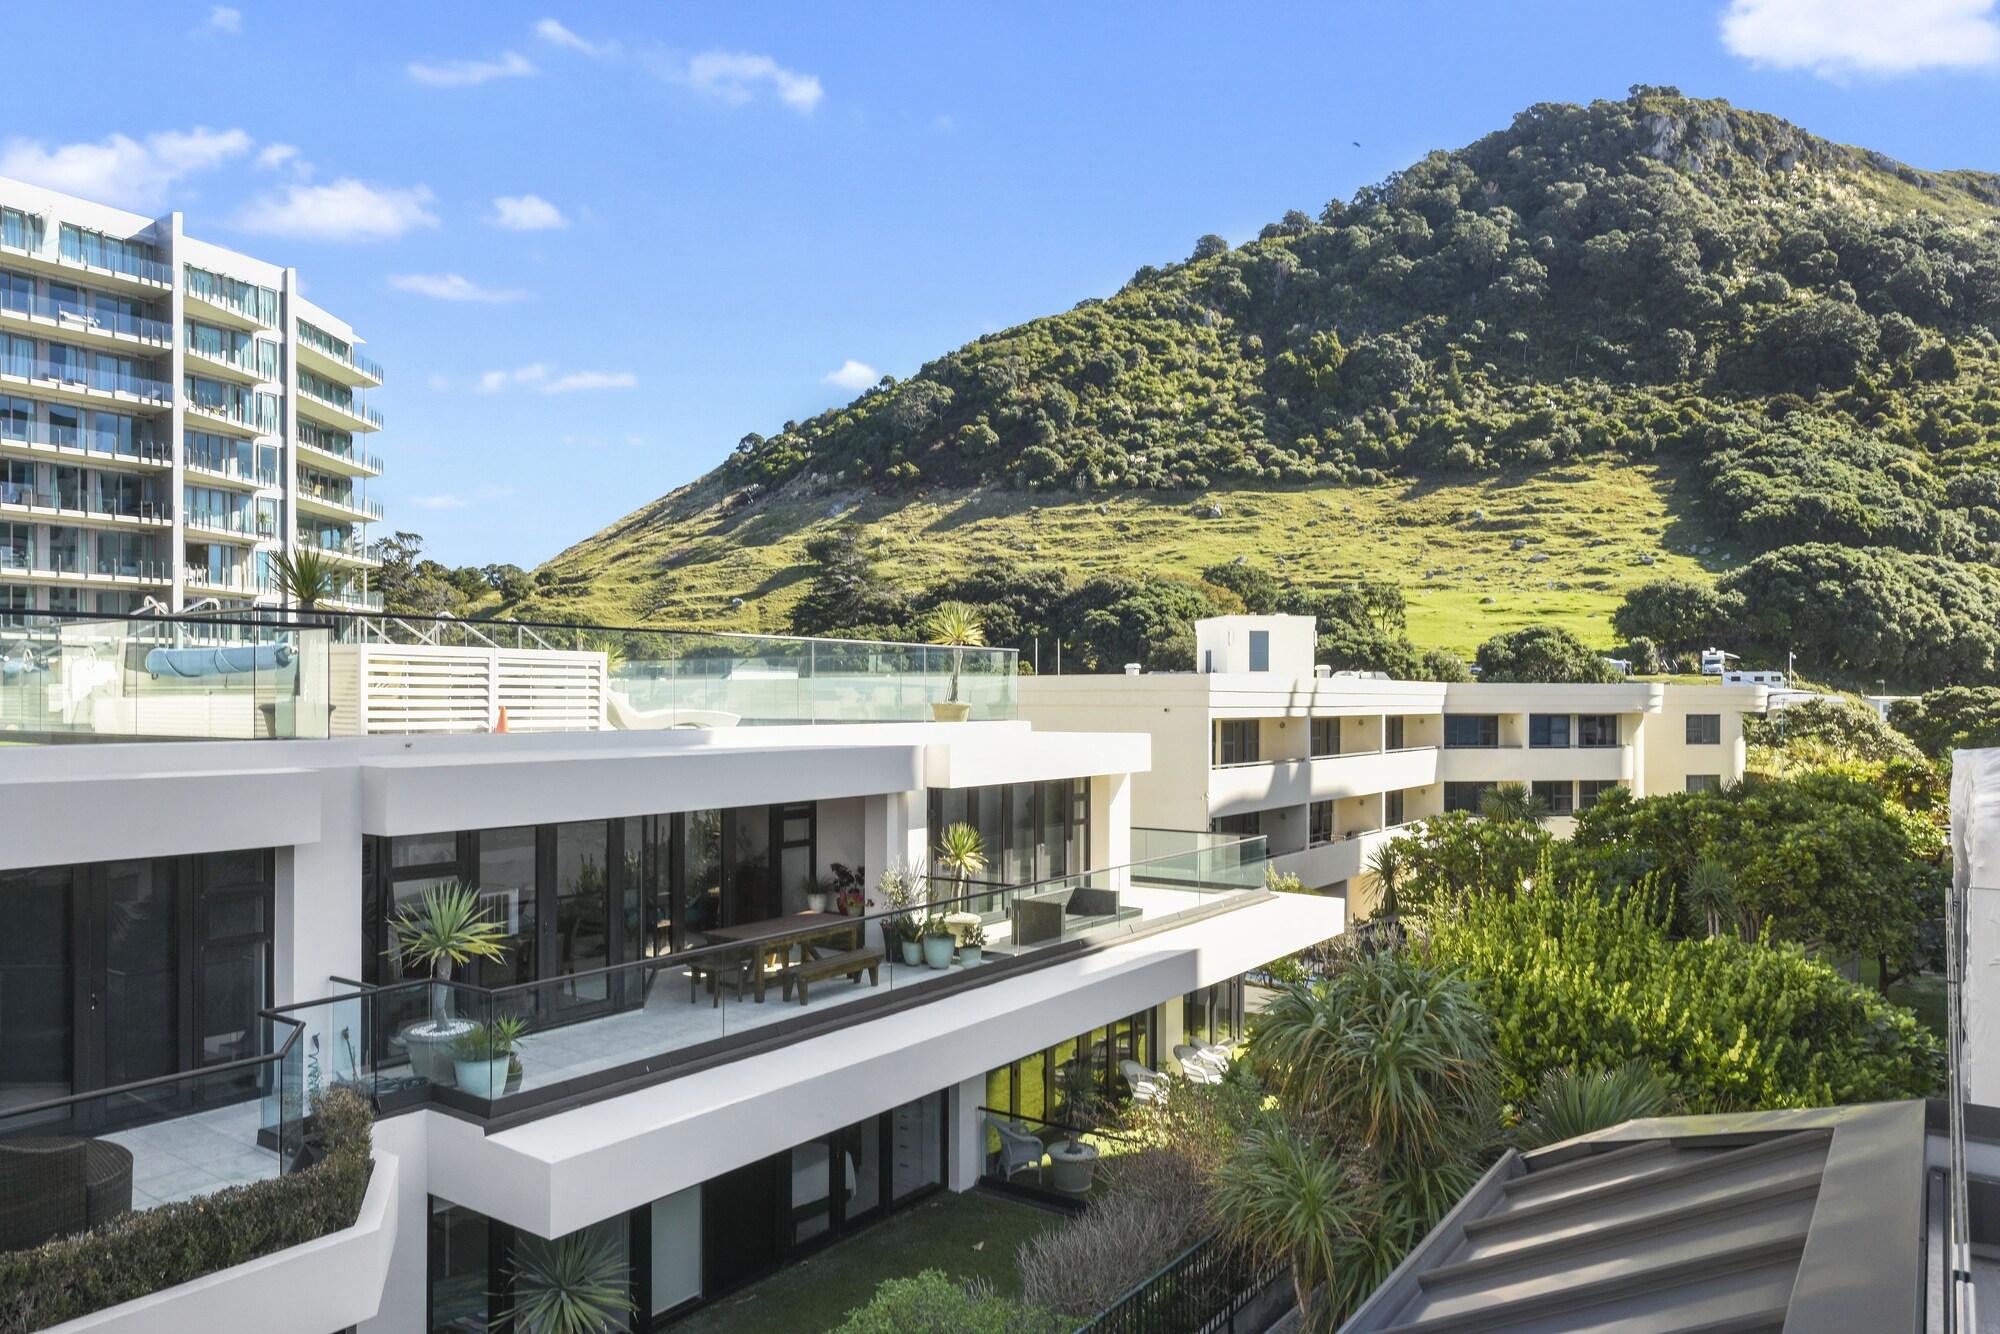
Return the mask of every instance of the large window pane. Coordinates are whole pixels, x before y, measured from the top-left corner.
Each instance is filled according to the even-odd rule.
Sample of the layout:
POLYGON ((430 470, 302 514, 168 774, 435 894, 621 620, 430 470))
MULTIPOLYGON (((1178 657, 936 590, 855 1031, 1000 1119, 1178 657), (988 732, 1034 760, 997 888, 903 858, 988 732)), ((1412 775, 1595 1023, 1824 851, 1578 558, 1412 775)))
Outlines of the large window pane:
POLYGON ((694 1186, 654 1201, 651 1207, 651 1280, 652 1314, 659 1315, 702 1296, 701 1186, 694 1186))
POLYGON ((431 1329, 434 1334, 476 1334, 488 1330, 490 1276, 489 1220, 479 1212, 432 1198, 430 1205, 428 1247, 431 1329))
POLYGON ((710 809, 688 812, 682 820, 683 830, 677 854, 681 861, 681 880, 686 908, 688 939, 690 946, 700 943, 693 936, 705 929, 723 924, 721 916, 723 862, 722 849, 722 811, 710 809))
MULTIPOLYGON (((106 868, 107 906, 105 945, 105 1084, 115 1085, 172 1073, 177 1065, 176 902, 173 869, 170 862, 137 861, 112 864, 106 868)), ((241 1047, 241 1031, 255 1028, 237 1008, 223 1017, 234 1028, 210 1029, 227 1047, 230 1032, 239 1034, 232 1055, 241 1047)), ((261 987, 251 997, 261 1001, 261 987)), ((216 1059, 204 1051, 204 1061, 216 1059)))
POLYGON ((482 831, 478 837, 478 886, 482 903, 492 918, 502 924, 508 935, 504 959, 479 961, 476 980, 483 986, 502 986, 535 977, 537 913, 536 829, 532 826, 482 831))
POLYGON ((0 903, 5 905, 7 928, 0 932, 0 1108, 36 1102, 72 1093, 71 968, 71 916, 70 873, 66 870, 0 872, 0 903))
POLYGON ((892 1111, 892 1198, 899 1200, 942 1181, 943 1103, 941 1094, 934 1093, 892 1111))
MULTIPOLYGON (((583 973, 609 965, 609 884, 608 825, 603 820, 557 826, 556 971, 562 975, 583 973)), ((563 1001, 581 1003, 606 999, 607 978, 601 974, 578 979, 560 992, 563 1001)))

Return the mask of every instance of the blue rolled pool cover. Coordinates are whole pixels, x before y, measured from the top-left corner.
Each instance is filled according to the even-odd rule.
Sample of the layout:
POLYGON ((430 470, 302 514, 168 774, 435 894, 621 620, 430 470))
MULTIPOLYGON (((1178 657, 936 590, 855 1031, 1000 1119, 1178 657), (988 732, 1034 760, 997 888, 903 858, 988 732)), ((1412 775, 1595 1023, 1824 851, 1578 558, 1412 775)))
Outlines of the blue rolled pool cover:
POLYGON ((275 671, 291 664, 294 655, 291 646, 279 644, 217 648, 153 648, 146 654, 145 669, 153 677, 174 677, 188 679, 275 671))

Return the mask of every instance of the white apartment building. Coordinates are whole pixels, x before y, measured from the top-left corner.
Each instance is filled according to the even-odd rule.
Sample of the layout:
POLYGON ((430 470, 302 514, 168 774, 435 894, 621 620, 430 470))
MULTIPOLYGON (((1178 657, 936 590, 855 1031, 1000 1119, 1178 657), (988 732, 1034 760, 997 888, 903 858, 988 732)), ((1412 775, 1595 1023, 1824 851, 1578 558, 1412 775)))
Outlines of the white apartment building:
POLYGON ((934 1191, 1006 1174, 996 1120, 1033 1130, 1061 1120, 1072 1076, 1116 1093, 1123 1059, 1159 1069, 1177 1044, 1240 1032, 1243 973, 1342 930, 1340 901, 1267 893, 1257 859, 1210 873, 1197 857, 1134 849, 1134 793, 1152 764, 1153 741, 1138 731, 1045 731, 1013 718, 1012 652, 969 650, 971 721, 931 722, 931 703, 959 690, 950 656, 923 647, 819 645, 840 671, 777 677, 815 646, 757 640, 737 673, 715 664, 726 637, 699 635, 699 659, 620 663, 622 687, 699 685, 698 708, 629 713, 655 730, 614 730, 587 716, 570 732, 205 740, 0 745, 0 1054, 0 1193, 13 1135, 81 1141, 115 1160, 123 1148, 134 1209, 294 1170, 305 1094, 349 1085, 376 1105, 374 1175, 354 1226, 58 1328, 202 1334, 254 1326, 269 1334, 488 1328, 505 1307, 513 1258, 542 1239, 610 1237, 629 1257, 635 1328, 657 1328, 934 1191), (924 865, 942 826, 963 820, 986 833, 988 868, 969 882, 932 880, 958 924, 981 923, 985 951, 911 965, 881 942, 879 900, 854 919, 814 900, 844 875, 875 889, 884 867, 924 865), (505 932, 504 956, 460 969, 447 989, 406 973, 390 946, 392 915, 452 880, 472 885, 505 932), (464 1078, 432 1033, 508 1016, 527 1024, 512 1068, 464 1078))
POLYGON ((1022 677, 1020 713, 1041 728, 1144 732, 1152 738, 1154 764, 1133 780, 1134 822, 1145 827, 1264 836, 1277 870, 1296 874, 1307 887, 1346 894, 1355 919, 1373 910, 1376 892, 1367 870, 1373 850, 1407 824, 1447 810, 1477 810, 1482 790, 1503 783, 1525 783, 1542 800, 1558 833, 1613 786, 1640 796, 1736 782, 1744 771, 1743 715, 1764 710, 1763 686, 1683 686, 1638 682, 1602 685, 1448 684, 1400 681, 1314 669, 1315 625, 1310 616, 1222 616, 1197 623, 1197 672, 1022 677))
POLYGON ((127 614, 152 601, 175 610, 211 601, 225 610, 277 602, 269 559, 283 550, 310 545, 328 553, 349 575, 335 606, 379 609, 368 530, 383 514, 367 491, 382 464, 364 445, 383 423, 366 398, 383 380, 349 325, 301 296, 297 271, 189 237, 178 212, 152 219, 0 177, 0 616, 28 611, 127 614))

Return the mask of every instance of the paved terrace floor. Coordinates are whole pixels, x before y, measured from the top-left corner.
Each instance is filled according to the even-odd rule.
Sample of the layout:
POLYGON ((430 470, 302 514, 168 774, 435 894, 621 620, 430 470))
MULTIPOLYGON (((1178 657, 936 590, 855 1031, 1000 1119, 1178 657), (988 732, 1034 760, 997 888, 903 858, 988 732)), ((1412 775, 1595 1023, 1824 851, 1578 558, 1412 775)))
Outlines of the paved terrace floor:
POLYGON ((97 1137, 127 1146, 133 1153, 133 1209, 142 1210, 278 1175, 279 1160, 275 1150, 257 1144, 262 1104, 253 1100, 97 1137))

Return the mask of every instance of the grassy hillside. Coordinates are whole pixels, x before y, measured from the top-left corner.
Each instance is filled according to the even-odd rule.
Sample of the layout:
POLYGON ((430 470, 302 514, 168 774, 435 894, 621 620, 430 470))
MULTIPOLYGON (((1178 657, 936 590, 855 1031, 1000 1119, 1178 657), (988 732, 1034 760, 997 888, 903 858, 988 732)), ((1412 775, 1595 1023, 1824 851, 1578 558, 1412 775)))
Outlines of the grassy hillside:
POLYGON ((1467 653, 1491 633, 1535 622, 1559 623, 1594 642, 1609 640, 1608 614, 1626 587, 1647 577, 1727 569, 1730 556, 1693 514, 1673 508, 1670 467, 1595 460, 1571 467, 1439 485, 1392 483, 1280 489, 1214 488, 1198 503, 1172 496, 1130 495, 1090 501, 975 489, 936 493, 913 501, 869 495, 780 500, 727 513, 715 504, 620 535, 612 531, 574 551, 560 566, 565 616, 611 623, 657 622, 780 632, 803 586, 806 539, 843 521, 872 523, 884 568, 921 572, 926 581, 962 575, 989 557, 1066 569, 1075 577, 1139 571, 1187 575, 1249 553, 1311 586, 1375 576, 1404 584, 1412 641, 1467 653), (1707 558, 1685 553, 1709 546, 1707 558))
MULTIPOLYGON (((1609 647, 1609 614, 1630 586, 1670 573, 1716 580, 1735 648, 1797 646, 1832 669, 1887 676, 2000 674, 2000 637, 1940 666, 1877 635, 1853 652, 1845 628, 1864 609, 1949 641, 2000 610, 2000 181, 1984 172, 1926 172, 1726 103, 1641 87, 1622 101, 1528 107, 1504 130, 1422 161, 1317 213, 1290 212, 1241 248, 1204 236, 1186 261, 1144 267, 1115 295, 981 338, 812 419, 745 436, 709 475, 565 551, 509 595, 523 615, 741 628, 905 631, 939 598, 992 595, 995 566, 1027 579, 1009 635, 1060 633, 1072 650, 1114 648, 1104 617, 1147 620, 1139 645, 1171 643, 1174 625, 1235 595, 1174 582, 1242 556, 1287 585, 1288 604, 1330 614, 1356 579, 1392 580, 1404 593, 1410 642, 1465 651, 1497 631, 1549 620, 1609 647), (873 571, 851 564, 806 603, 807 544, 837 526, 863 525, 873 571), (1835 606, 1826 591, 1866 577, 1870 607, 1835 606), (1076 592, 1066 603, 1044 578, 1057 570, 1076 592)), ((1393 616, 1351 628, 1390 648, 1404 632, 1393 616)))

